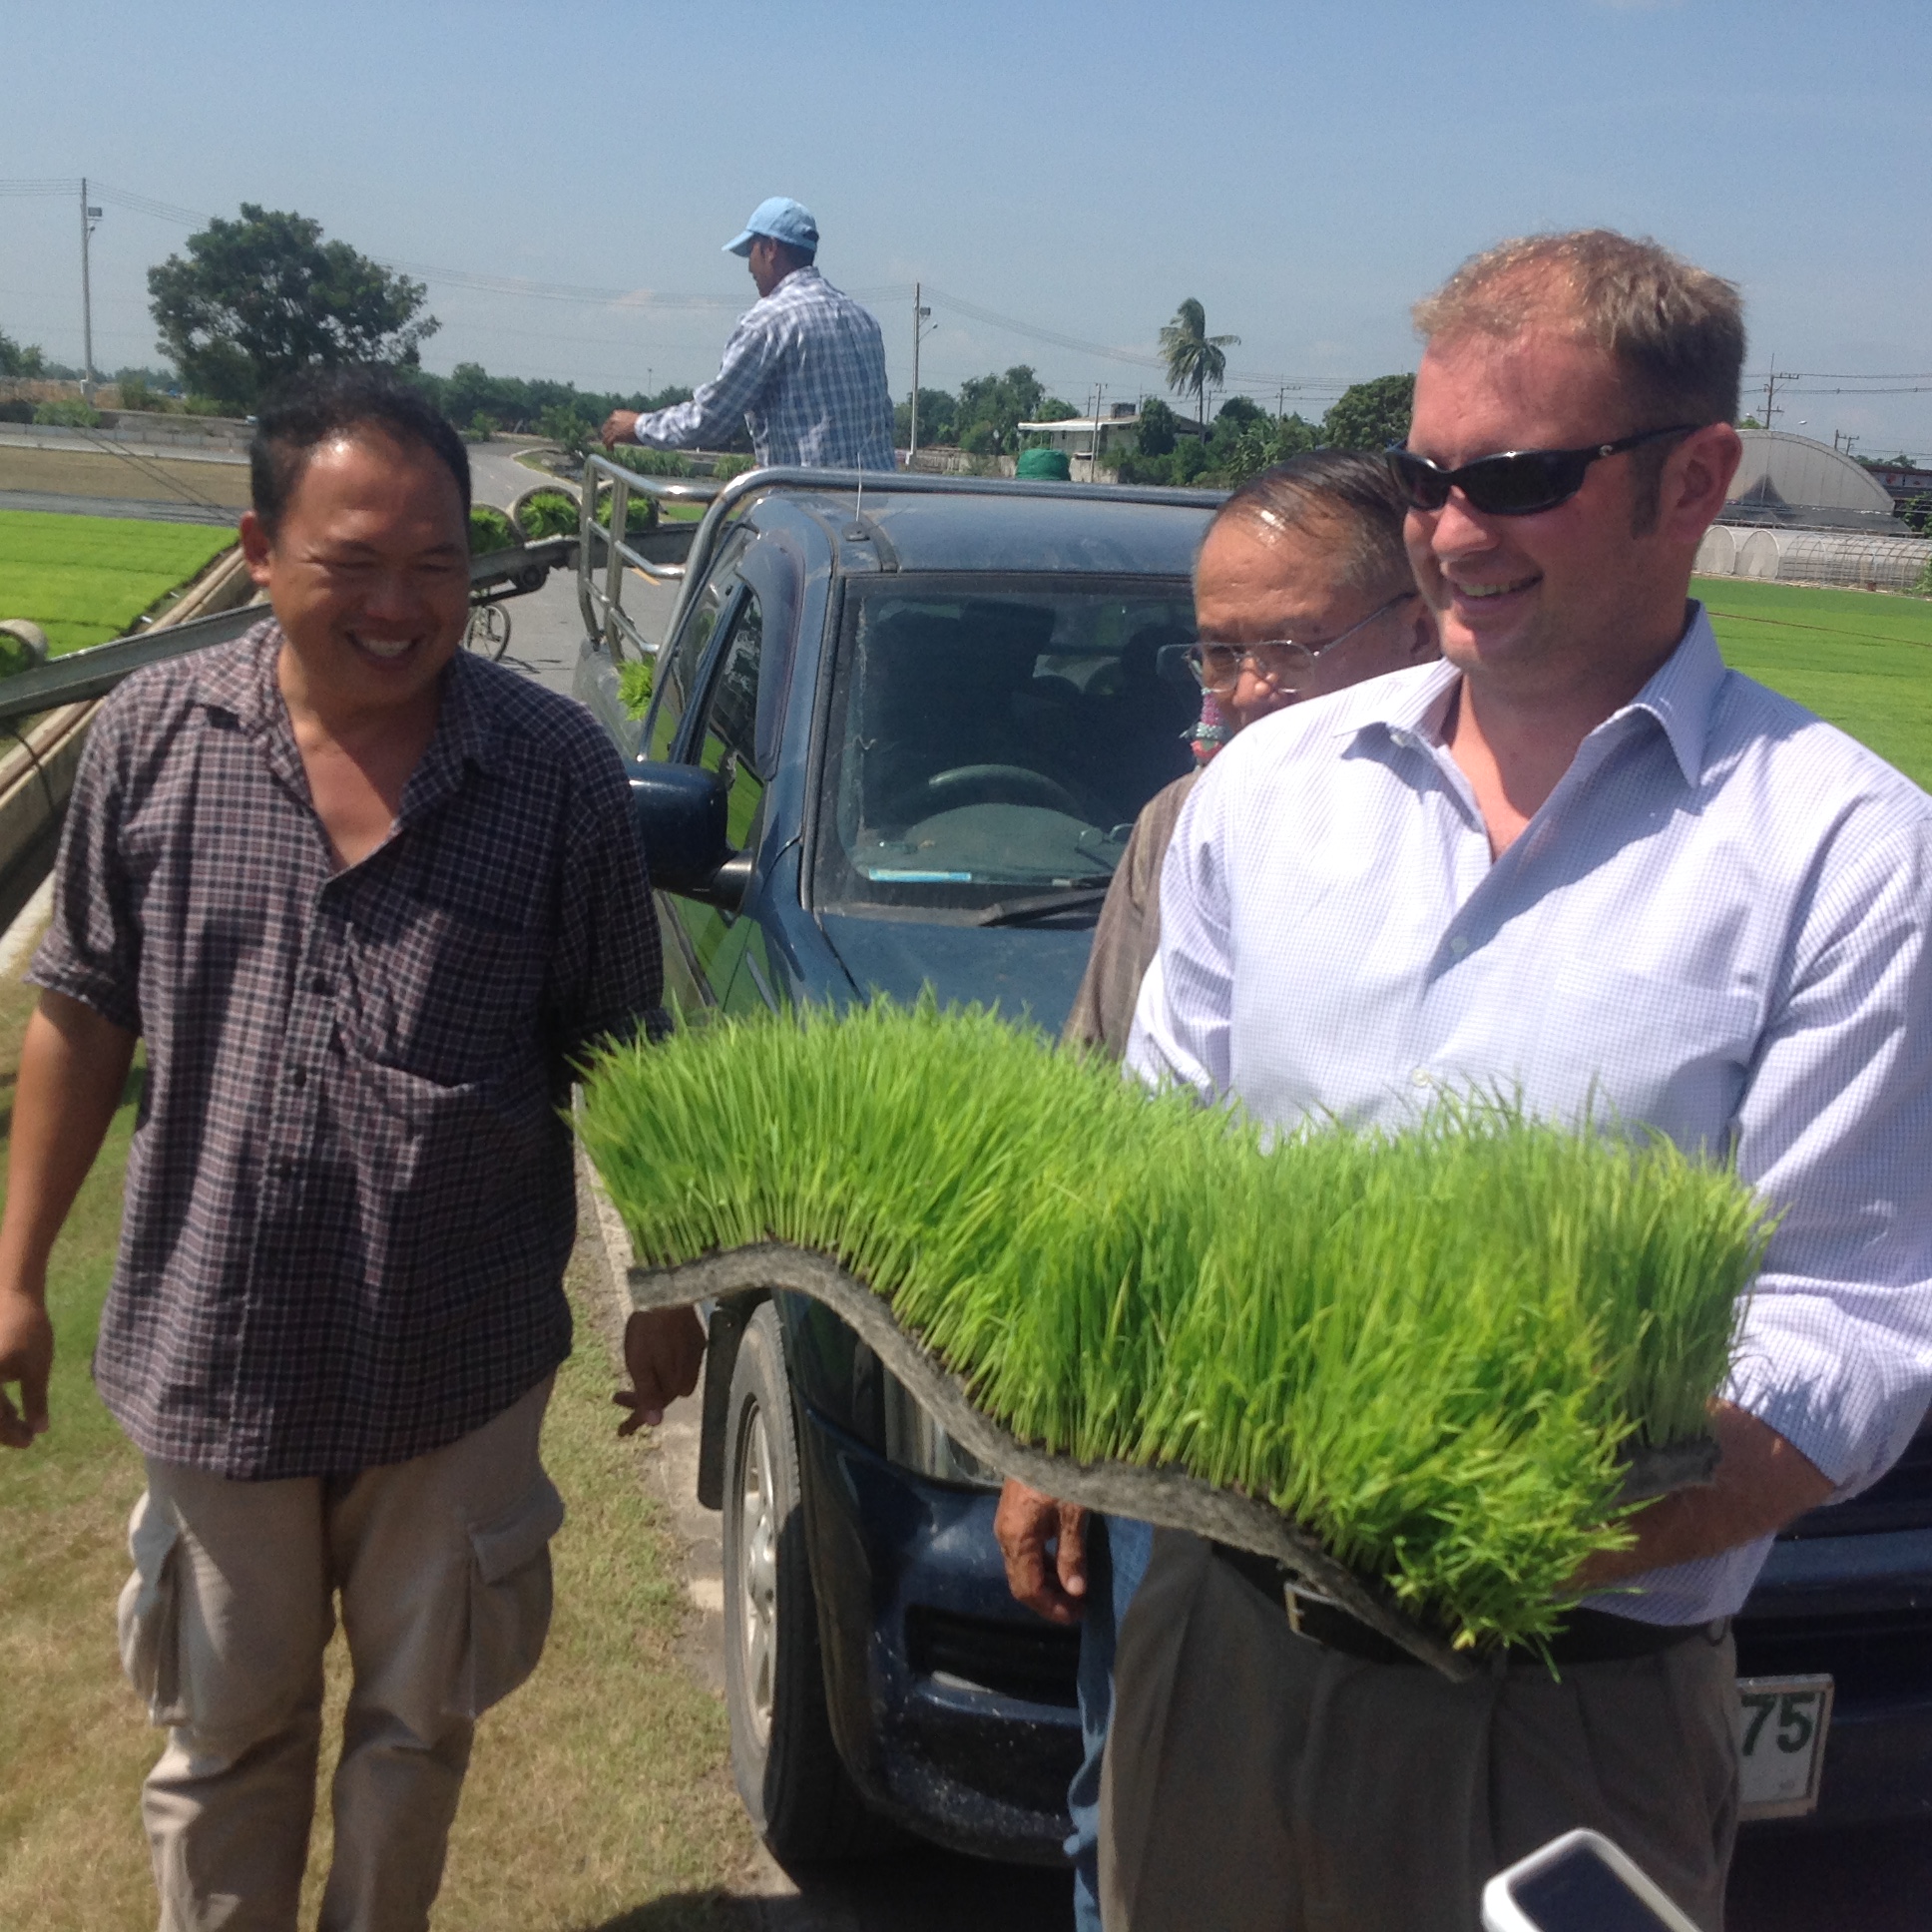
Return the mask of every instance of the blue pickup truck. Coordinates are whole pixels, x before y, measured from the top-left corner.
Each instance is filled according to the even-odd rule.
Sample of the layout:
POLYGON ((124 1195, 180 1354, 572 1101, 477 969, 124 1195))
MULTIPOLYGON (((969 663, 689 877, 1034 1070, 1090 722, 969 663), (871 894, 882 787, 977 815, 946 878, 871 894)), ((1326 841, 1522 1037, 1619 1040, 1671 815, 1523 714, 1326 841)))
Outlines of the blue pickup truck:
MULTIPOLYGON (((1018 1022, 1059 1030, 1082 972, 1101 898, 1141 804, 1188 765, 1196 697, 1177 649, 1192 635, 1191 563, 1216 498, 1192 492, 765 470, 718 491, 701 526, 657 523, 645 540, 607 539, 585 515, 580 590, 588 632, 574 686, 629 757, 657 889, 671 998, 688 1025, 709 1013, 936 990, 943 1000, 996 1002, 1018 1022), (645 641, 622 607, 627 565, 679 586, 665 636, 645 641), (647 662, 650 708, 633 715, 647 662)), ((998 1482, 936 1427, 856 1336, 818 1305, 779 1293, 712 1308, 699 1497, 724 1515, 727 1691, 734 1776, 750 1817, 779 1859, 800 1864, 861 1853, 900 1829, 997 1859, 1058 1860, 1067 1781, 1079 1756, 1074 1638, 1012 1603, 991 1529, 998 1482)), ((1782 1807, 1828 1821, 1932 1815, 1932 1438, 1866 1497, 1803 1520, 1782 1538, 1738 1628, 1740 1670, 1781 1687, 1832 1679, 1833 1698, 1784 1689, 1739 1720, 1755 1747, 1803 1749, 1823 1780, 1782 1807)), ((621 493, 698 494, 608 470, 621 493)))

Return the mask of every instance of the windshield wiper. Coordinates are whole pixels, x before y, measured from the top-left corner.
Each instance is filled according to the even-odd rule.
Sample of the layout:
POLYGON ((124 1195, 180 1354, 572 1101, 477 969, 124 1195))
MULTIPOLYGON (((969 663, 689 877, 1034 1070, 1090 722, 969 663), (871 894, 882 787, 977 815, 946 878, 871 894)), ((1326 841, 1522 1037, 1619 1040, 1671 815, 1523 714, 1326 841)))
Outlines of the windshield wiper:
POLYGON ((1021 923, 1034 919, 1099 906, 1104 900, 1109 888, 1105 884, 1062 889, 996 902, 976 914, 972 923, 986 926, 1021 923))

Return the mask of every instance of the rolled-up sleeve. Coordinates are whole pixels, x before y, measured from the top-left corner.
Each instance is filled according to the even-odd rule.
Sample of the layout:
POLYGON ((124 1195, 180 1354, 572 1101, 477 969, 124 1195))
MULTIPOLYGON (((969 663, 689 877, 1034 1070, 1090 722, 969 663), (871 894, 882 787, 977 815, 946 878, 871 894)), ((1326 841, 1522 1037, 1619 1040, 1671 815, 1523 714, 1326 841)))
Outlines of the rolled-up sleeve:
POLYGON ((138 1035, 143 1029, 140 995, 141 937, 121 834, 127 800, 129 736, 123 726, 128 705, 111 702, 94 719, 71 795, 54 872, 54 901, 51 922, 25 977, 29 983, 80 1001, 114 1024, 138 1035))
POLYGON ((1903 1450, 1932 1397, 1932 961, 1925 925, 1932 894, 1932 833, 1921 822, 1868 842, 1848 866, 1825 869, 1802 933, 1789 989, 1763 1039, 1737 1116, 1737 1168, 1781 1216, 1746 1312, 1729 1395, 1802 1451, 1846 1495, 1874 1482, 1903 1450))

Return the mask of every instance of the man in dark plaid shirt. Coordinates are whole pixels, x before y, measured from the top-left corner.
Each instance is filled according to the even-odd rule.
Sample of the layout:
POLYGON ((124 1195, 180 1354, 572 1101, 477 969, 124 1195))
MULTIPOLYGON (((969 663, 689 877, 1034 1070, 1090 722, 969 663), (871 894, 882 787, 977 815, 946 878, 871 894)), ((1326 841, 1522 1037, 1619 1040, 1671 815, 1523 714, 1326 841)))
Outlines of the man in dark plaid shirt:
POLYGON ((355 1677, 334 1792, 336 1850, 320 1923, 329 1928, 426 1925, 477 1714, 527 1677, 542 1648, 551 1604, 548 1546, 563 1509, 536 1456, 543 1405, 572 1328, 560 1281, 574 1235, 574 1181, 565 1107, 572 1064, 600 1040, 656 1025, 661 982, 655 919, 619 756, 581 708, 458 650, 467 614, 468 459, 449 425, 394 379, 361 370, 310 378, 262 416, 243 546, 276 614, 240 641, 137 674, 95 721, 62 842, 53 925, 29 975, 44 991, 23 1052, 0 1250, 0 1380, 20 1383, 21 1413, 0 1395, 0 1439, 23 1448, 46 1426, 46 1254, 117 1106, 138 1038, 148 1048, 146 1099, 128 1165, 122 1248, 94 1365, 102 1396, 148 1458, 121 1618, 124 1662, 171 1740, 143 1793, 166 1926, 293 1927, 313 1797, 324 1649, 339 1593, 355 1677))

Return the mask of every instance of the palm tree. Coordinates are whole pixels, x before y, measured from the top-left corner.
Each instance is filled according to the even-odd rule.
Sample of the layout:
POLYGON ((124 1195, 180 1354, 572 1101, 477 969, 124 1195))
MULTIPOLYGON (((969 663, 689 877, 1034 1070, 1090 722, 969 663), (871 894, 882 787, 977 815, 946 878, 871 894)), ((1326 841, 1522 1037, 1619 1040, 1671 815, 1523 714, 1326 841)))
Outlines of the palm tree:
POLYGON ((1200 424, 1205 430, 1205 392, 1208 387, 1220 385, 1225 373, 1225 347, 1239 344, 1240 337, 1230 334, 1208 336, 1204 306, 1197 298, 1189 297, 1182 302, 1173 321, 1160 329, 1160 343, 1166 362, 1170 387, 1179 395, 1196 394, 1200 424))

